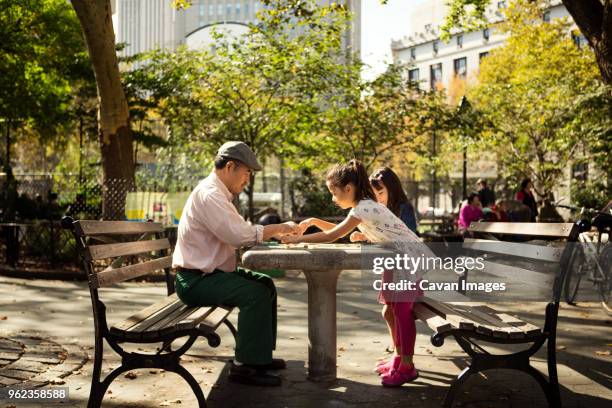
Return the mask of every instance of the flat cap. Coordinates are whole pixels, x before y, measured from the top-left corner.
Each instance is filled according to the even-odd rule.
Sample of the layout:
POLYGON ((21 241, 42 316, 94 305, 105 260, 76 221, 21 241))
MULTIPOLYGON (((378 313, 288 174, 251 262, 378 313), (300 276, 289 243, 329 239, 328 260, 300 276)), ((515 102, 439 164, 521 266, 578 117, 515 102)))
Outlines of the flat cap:
POLYGON ((223 144, 219 149, 216 156, 227 158, 235 159, 243 163, 252 170, 259 171, 263 168, 257 159, 254 153, 246 143, 238 141, 230 141, 223 144))

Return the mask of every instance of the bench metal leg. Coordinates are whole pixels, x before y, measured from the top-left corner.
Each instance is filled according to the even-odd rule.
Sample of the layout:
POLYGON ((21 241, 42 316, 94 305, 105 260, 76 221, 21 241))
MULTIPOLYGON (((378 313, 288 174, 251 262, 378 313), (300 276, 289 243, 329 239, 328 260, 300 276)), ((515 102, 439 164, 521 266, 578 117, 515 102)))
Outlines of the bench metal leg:
MULTIPOLYGON (((103 348, 103 337, 97 337, 95 344, 94 370, 92 374, 92 379, 88 408, 98 408, 101 406, 105 393, 112 382, 122 373, 137 369, 149 368, 154 368, 161 369, 178 374, 188 383, 197 399, 199 408, 206 408, 206 401, 203 393, 199 385, 190 372, 180 365, 180 356, 189 350, 199 335, 190 335, 186 342, 176 350, 165 354, 151 354, 129 353, 125 352, 114 340, 107 339, 112 348, 122 357, 122 361, 121 365, 106 376, 103 381, 100 381, 102 364, 103 348)), ((169 345, 171 341, 163 343, 169 345)))
POLYGON ((171 368, 167 368, 167 370, 175 373, 181 376, 190 386, 197 399, 199 408, 207 408, 205 397, 198 383, 195 379, 190 372, 183 367, 179 365, 175 367, 171 368))
POLYGON ((226 318, 223 322, 228 328, 232 334, 235 340, 237 333, 237 331, 233 324, 226 318))
POLYGON ((103 341, 102 337, 96 336, 95 343, 94 357, 94 361, 91 385, 90 389, 90 393, 88 401, 88 408, 98 408, 101 404, 102 399, 105 391, 100 392, 101 381, 100 383, 101 374, 103 351, 103 341))
POLYGON ((478 371, 474 369, 471 366, 464 369, 453 382, 447 392, 443 405, 444 408, 451 408, 454 400, 458 392, 462 385, 466 382, 468 378, 477 373, 478 371))
POLYGON ((532 376, 538 383, 542 389, 546 396, 549 407, 557 408, 561 408, 558 383, 556 387, 546 379, 546 377, 539 371, 530 365, 526 370, 523 370, 532 376))
POLYGON ((463 370, 457 378, 451 385, 445 398, 444 405, 445 408, 450 408, 460 388, 470 376, 479 372, 491 369, 512 369, 522 371, 534 378, 538 383, 544 392, 549 406, 555 408, 561 408, 560 392, 556 367, 556 355, 554 345, 554 339, 548 339, 548 363, 549 377, 548 379, 539 371, 530 365, 530 356, 534 354, 540 347, 543 343, 543 339, 537 340, 533 346, 526 350, 511 354, 497 355, 490 354, 468 339, 460 335, 454 335, 455 339, 462 349, 472 358, 469 367, 463 370), (475 350, 474 347, 478 347, 479 351, 475 350))

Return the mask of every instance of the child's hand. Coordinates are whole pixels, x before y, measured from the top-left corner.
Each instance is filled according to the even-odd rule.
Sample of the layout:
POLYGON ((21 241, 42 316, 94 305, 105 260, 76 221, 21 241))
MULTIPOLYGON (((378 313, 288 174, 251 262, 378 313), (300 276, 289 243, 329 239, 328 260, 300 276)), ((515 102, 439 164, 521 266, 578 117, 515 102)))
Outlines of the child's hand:
POLYGON ((356 231, 350 235, 350 241, 353 242, 367 241, 367 240, 366 236, 363 233, 356 231))
POLYGON ((315 218, 309 218, 304 220, 298 225, 300 232, 300 234, 303 234, 309 227, 313 226, 313 222, 315 218))

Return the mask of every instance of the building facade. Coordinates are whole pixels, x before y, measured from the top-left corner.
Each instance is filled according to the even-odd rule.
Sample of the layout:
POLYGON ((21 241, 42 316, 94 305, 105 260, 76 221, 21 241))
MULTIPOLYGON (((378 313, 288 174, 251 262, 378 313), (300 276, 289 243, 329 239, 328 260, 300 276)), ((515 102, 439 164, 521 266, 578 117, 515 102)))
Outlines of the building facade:
MULTIPOLYGON (((264 6, 264 2, 257 0, 193 0, 191 7, 183 10, 178 10, 172 7, 172 0, 115 0, 113 18, 117 42, 127 44, 122 55, 129 56, 159 48, 174 50, 179 46, 187 43, 190 36, 194 36, 201 30, 205 30, 214 25, 229 25, 228 29, 232 30, 237 27, 257 22, 257 14, 264 6)), ((359 53, 361 38, 361 0, 343 0, 354 14, 352 26, 345 36, 344 45, 354 51, 359 53)), ((318 0, 318 4, 325 5, 330 4, 334 0, 318 0)), ((197 35, 200 39, 207 36, 197 35)))
MULTIPOLYGON (((472 32, 454 31, 448 43, 440 40, 440 27, 446 14, 445 0, 431 0, 415 8, 410 18, 411 26, 416 30, 409 35, 399 40, 392 41, 391 48, 394 62, 403 64, 408 67, 408 79, 419 83, 422 89, 428 90, 442 87, 447 88, 455 78, 466 79, 476 75, 482 58, 486 57, 491 50, 502 45, 508 35, 493 28, 495 23, 502 21, 503 15, 503 10, 507 5, 507 1, 492 1, 487 11, 487 19, 492 23, 490 28, 472 32)), ((560 0, 552 0, 543 17, 545 20, 564 17, 572 19, 560 0)), ((584 37, 578 37, 575 41, 584 41, 584 37)))

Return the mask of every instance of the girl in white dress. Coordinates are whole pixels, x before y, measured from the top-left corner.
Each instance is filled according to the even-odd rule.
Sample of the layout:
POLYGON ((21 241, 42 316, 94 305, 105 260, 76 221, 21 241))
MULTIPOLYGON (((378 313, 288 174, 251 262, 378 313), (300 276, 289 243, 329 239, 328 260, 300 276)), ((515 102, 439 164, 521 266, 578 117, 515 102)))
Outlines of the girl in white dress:
MULTIPOLYGON (((344 209, 351 209, 347 217, 338 225, 315 218, 310 218, 300 223, 300 228, 303 233, 310 226, 317 226, 322 232, 298 236, 288 236, 282 239, 284 243, 326 243, 333 242, 347 235, 357 227, 368 241, 375 243, 392 244, 396 250, 416 256, 421 256, 422 248, 416 245, 420 240, 406 225, 385 206, 377 202, 364 166, 358 160, 351 160, 347 165, 335 165, 327 174, 326 183, 335 204, 344 209)), ((419 376, 413 364, 414 347, 416 338, 415 319, 412 310, 417 296, 421 295, 419 290, 398 292, 382 290, 379 295, 379 301, 392 309, 395 317, 394 322, 395 328, 393 337, 396 353, 391 361, 380 365, 375 369, 382 376, 382 385, 395 387, 414 380, 419 376)), ((398 281, 399 275, 396 271, 385 271, 382 282, 398 281)))

